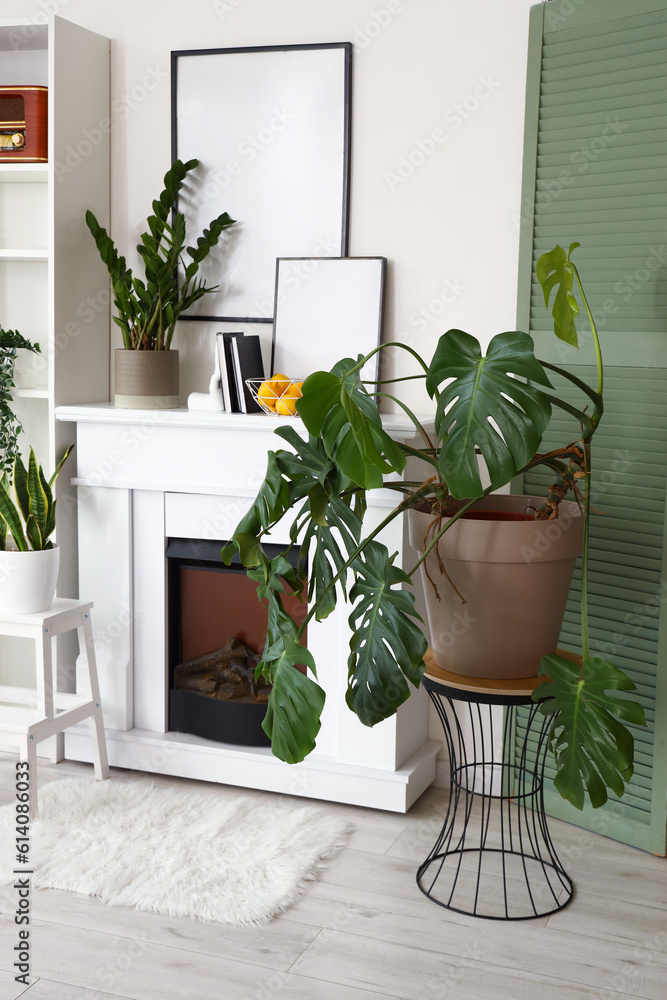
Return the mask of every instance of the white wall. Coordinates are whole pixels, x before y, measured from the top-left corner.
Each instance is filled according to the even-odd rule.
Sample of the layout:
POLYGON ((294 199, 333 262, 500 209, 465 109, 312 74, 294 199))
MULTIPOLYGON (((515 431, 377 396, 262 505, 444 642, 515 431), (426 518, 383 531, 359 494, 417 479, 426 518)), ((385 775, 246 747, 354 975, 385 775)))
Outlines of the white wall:
MULTIPOLYGON (((111 91, 115 109, 112 142, 112 236, 129 258, 170 160, 170 50, 185 48, 353 40, 353 132, 350 243, 351 255, 385 255, 389 262, 386 338, 404 340, 429 359, 439 336, 454 325, 485 339, 515 325, 518 231, 514 221, 519 205, 528 16, 531 0, 186 0, 0 0, 0 18, 43 18, 43 12, 56 13, 111 38, 111 91), (419 142, 424 146, 435 128, 444 138, 409 176, 399 178, 399 164, 420 159, 419 142)), ((182 351, 182 394, 207 388, 212 328, 185 323, 174 345, 182 351)), ((429 408, 420 383, 409 383, 401 397, 422 412, 429 408)))

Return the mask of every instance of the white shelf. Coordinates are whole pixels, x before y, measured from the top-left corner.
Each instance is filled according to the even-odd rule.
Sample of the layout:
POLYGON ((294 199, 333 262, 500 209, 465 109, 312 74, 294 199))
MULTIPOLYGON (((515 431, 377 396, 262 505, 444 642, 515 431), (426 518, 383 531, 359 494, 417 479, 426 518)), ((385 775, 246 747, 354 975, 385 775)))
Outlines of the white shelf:
MULTIPOLYGON (((35 723, 41 716, 38 712, 36 692, 31 689, 0 687, 0 732, 21 732, 35 723)), ((56 692, 54 696, 54 713, 56 718, 78 709, 90 706, 91 698, 63 692, 56 692)))
POLYGON ((40 262, 44 262, 48 261, 48 251, 45 249, 35 249, 30 248, 26 249, 10 249, 0 250, 0 261, 40 262))
MULTIPOLYGON (((17 442, 25 460, 32 446, 48 478, 66 447, 74 441, 74 427, 55 422, 54 405, 109 397, 109 309, 105 306, 84 323, 77 319, 77 306, 108 288, 108 271, 96 252, 85 222, 85 209, 90 208, 106 229, 109 224, 110 143, 108 134, 74 168, 61 174, 57 164, 67 162, 69 148, 77 142, 86 127, 109 118, 109 40, 61 17, 44 14, 39 17, 0 21, 0 78, 8 84, 28 83, 48 87, 47 105, 49 162, 24 162, 14 159, 0 163, 0 270, 1 285, 0 322, 5 329, 16 330, 42 348, 41 364, 26 364, 25 381, 17 374, 12 403, 23 429, 17 442)), ((66 475, 55 484, 59 501, 56 536, 61 551, 58 593, 72 595, 78 592, 76 504, 66 475)), ((21 658, 13 653, 13 639, 0 635, 0 683, 20 683, 21 658)), ((71 636, 56 643, 56 660, 61 667, 71 663, 71 636)), ((56 10, 58 3, 43 6, 56 10)))
MULTIPOLYGON (((154 410, 147 410, 116 407, 109 402, 78 405, 57 406, 55 416, 58 421, 97 424, 141 424, 152 427, 169 427, 200 428, 254 432, 259 430, 271 432, 280 427, 292 426, 304 437, 307 433, 299 416, 282 416, 263 413, 248 414, 238 413, 212 413, 181 408, 154 410)), ((415 436, 416 432, 410 419, 403 413, 381 414, 383 430, 406 440, 415 436)), ((433 415, 427 415, 418 417, 424 426, 433 426, 433 415)))
POLYGON ((0 163, 0 182, 6 183, 10 182, 19 183, 46 183, 48 179, 48 163, 0 163))
POLYGON ((48 388, 26 388, 14 387, 11 391, 13 397, 18 398, 49 400, 49 396, 50 396, 48 388))

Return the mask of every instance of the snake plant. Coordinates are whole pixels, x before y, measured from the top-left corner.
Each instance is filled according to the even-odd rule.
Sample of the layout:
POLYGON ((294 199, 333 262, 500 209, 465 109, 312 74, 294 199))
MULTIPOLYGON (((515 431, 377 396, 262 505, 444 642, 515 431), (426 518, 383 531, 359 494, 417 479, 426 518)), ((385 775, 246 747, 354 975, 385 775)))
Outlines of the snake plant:
POLYGON ((51 477, 47 480, 41 466, 37 462, 33 449, 31 447, 27 469, 20 456, 16 455, 13 468, 11 484, 6 472, 0 480, 0 551, 6 550, 9 533, 18 551, 42 550, 54 548, 50 538, 56 526, 56 501, 53 495, 53 486, 62 467, 74 446, 72 444, 64 453, 51 477))
POLYGON ((419 371, 390 381, 422 378, 435 405, 435 434, 433 438, 407 406, 389 392, 387 381, 365 387, 359 376, 370 356, 340 360, 330 372, 315 372, 304 381, 297 409, 309 434, 306 441, 293 426, 275 430, 291 449, 269 452, 266 477, 252 506, 221 553, 227 564, 237 552, 268 608, 268 639, 257 670, 272 686, 264 727, 276 755, 287 762, 299 762, 314 748, 325 695, 317 683, 314 657, 299 644, 310 619, 323 620, 343 597, 353 606, 349 618, 351 632, 346 702, 364 724, 371 726, 393 714, 420 682, 427 643, 409 586, 418 567, 441 536, 480 497, 496 490, 536 465, 546 465, 553 477, 537 518, 557 519, 560 500, 572 493, 582 506, 585 524, 582 563, 582 665, 553 654, 542 658, 539 670, 544 679, 535 692, 544 713, 555 713, 549 740, 556 759, 556 789, 580 809, 587 791, 594 808, 606 802, 608 788, 620 796, 633 773, 633 738, 626 724, 645 725, 642 705, 626 695, 635 685, 620 669, 590 652, 586 595, 593 436, 603 416, 603 368, 599 338, 572 255, 578 244, 573 242, 567 252, 559 245, 539 259, 536 272, 548 307, 554 290, 554 334, 571 345, 577 346, 575 285, 591 328, 597 357, 597 382, 593 388, 567 370, 536 359, 532 337, 518 330, 494 336, 485 354, 476 339, 461 330, 450 330, 441 337, 429 364, 405 343, 383 345, 405 351, 419 371), (423 502, 448 517, 413 568, 404 572, 376 536, 409 506, 423 502), (423 444, 419 449, 393 440, 383 429, 375 394, 398 403, 413 422, 423 444), (378 527, 364 535, 366 491, 381 488, 398 491, 400 502, 378 527), (288 548, 296 547, 299 556, 293 569, 284 552, 271 559, 262 546, 263 539, 288 512, 293 518, 288 548), (573 417, 573 440, 553 452, 539 452, 554 407, 573 417), (556 396, 548 373, 563 375, 583 396, 579 408, 556 396), (297 624, 286 611, 281 597, 287 587, 308 600, 308 614, 297 624), (410 456, 424 461, 427 474, 420 480, 398 479, 410 456), (482 451, 491 486, 482 487, 475 449, 482 451), (313 677, 292 669, 305 662, 313 677))
POLYGON ((184 214, 174 210, 171 223, 167 220, 175 205, 178 195, 189 172, 198 166, 199 160, 193 159, 186 162, 176 160, 164 177, 164 189, 152 205, 154 214, 147 218, 148 231, 142 234, 137 250, 143 262, 146 281, 134 276, 124 257, 120 256, 111 238, 89 209, 86 213, 86 222, 110 276, 117 313, 113 318, 121 330, 124 347, 129 350, 170 350, 177 320, 181 315, 206 294, 215 290, 217 286, 208 287, 203 279, 197 279, 199 266, 218 243, 224 231, 236 223, 226 212, 214 219, 193 246, 186 247, 186 223, 184 214), (184 252, 189 256, 190 261, 184 261, 184 252))

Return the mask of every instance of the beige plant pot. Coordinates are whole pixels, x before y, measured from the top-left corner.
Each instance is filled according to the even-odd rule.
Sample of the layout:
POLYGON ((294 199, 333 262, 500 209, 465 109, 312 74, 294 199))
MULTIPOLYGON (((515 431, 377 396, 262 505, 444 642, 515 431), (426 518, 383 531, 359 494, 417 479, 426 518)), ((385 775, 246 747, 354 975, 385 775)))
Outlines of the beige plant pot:
MULTIPOLYGON (((432 647, 437 664, 444 669, 469 676, 495 678, 514 678, 536 676, 541 656, 555 652, 575 563, 583 545, 583 517, 576 502, 561 502, 559 519, 550 521, 460 518, 438 542, 439 554, 453 583, 466 601, 465 605, 440 570, 434 548, 426 559, 426 567, 437 588, 440 601, 422 567, 422 578, 432 647)), ((539 506, 543 500, 522 496, 493 495, 479 500, 474 511, 499 512, 501 517, 523 514, 528 505, 539 506)), ((425 539, 433 516, 409 509, 408 514, 410 546, 423 553, 425 539)))
POLYGON ((123 408, 156 409, 178 408, 179 404, 179 352, 174 350, 162 351, 151 351, 116 349, 115 354, 115 406, 123 408))

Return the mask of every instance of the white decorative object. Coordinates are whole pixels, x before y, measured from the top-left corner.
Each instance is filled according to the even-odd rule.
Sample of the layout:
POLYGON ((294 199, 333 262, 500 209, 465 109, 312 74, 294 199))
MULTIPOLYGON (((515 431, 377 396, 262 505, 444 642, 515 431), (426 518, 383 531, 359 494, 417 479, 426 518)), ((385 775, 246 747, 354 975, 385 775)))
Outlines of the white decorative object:
POLYGON ((12 549, 0 551, 0 613, 22 614, 42 612, 51 608, 54 599, 59 567, 60 549, 57 545, 50 549, 23 552, 12 549))
POLYGON ((210 378, 208 393, 191 393, 188 397, 187 405, 189 410, 208 412, 224 412, 224 405, 219 374, 216 371, 210 378))
MULTIPOLYGON (((240 926, 260 926, 296 901, 327 859, 343 847, 349 831, 348 823, 315 806, 296 807, 289 802, 285 807, 221 790, 214 794, 151 786, 141 782, 110 781, 99 784, 80 779, 65 779, 49 783, 41 792, 39 819, 31 826, 33 886, 72 891, 98 897, 110 905, 122 905, 168 916, 184 916, 240 926)), ((14 881, 16 847, 10 848, 16 824, 15 804, 0 809, 0 881, 14 881)))

